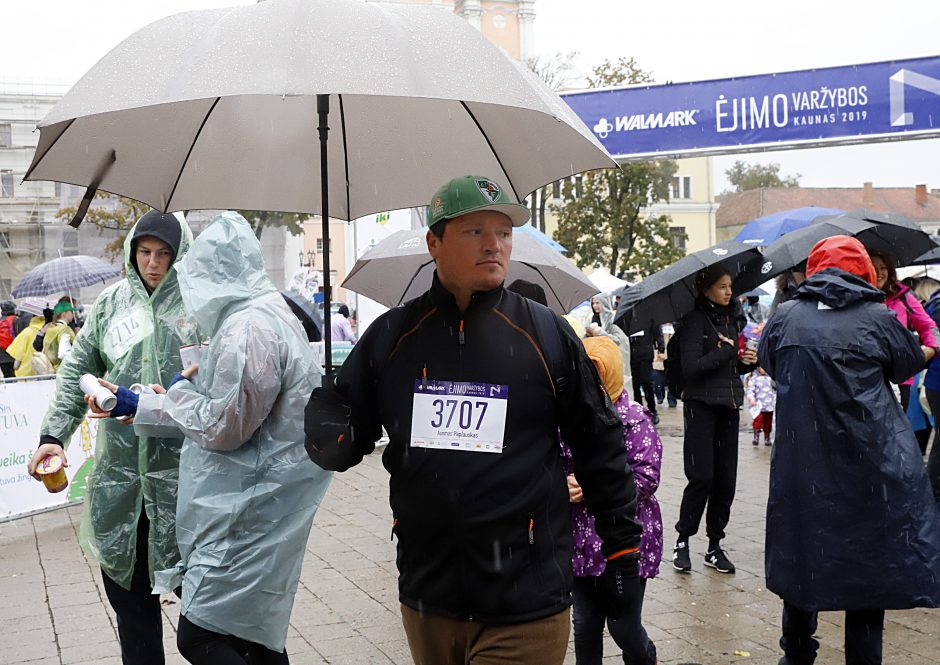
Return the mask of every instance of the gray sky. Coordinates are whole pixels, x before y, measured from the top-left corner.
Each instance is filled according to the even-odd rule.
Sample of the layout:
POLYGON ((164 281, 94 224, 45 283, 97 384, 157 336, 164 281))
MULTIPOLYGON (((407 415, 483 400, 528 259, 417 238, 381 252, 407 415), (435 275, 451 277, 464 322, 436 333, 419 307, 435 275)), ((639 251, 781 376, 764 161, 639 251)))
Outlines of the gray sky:
MULTIPOLYGON (((578 75, 606 58, 635 57, 642 68, 652 71, 658 82, 699 80, 936 55, 940 55, 936 31, 940 21, 940 2, 902 0, 893 4, 868 0, 840 3, 817 0, 759 3, 749 0, 638 2, 623 0, 536 0, 536 51, 541 54, 578 51, 578 75)), ((149 2, 38 0, 13 3, 6 11, 9 28, 0 42, 0 81, 37 79, 71 84, 124 37, 153 20, 181 11, 250 3, 255 0, 153 0, 149 2)), ((885 144, 771 152, 715 159, 718 175, 736 159, 762 163, 779 162, 785 174, 801 173, 803 186, 857 186, 869 179, 877 186, 910 186, 921 183, 940 189, 940 139, 885 144)), ((726 186, 722 178, 716 179, 716 191, 726 186)))

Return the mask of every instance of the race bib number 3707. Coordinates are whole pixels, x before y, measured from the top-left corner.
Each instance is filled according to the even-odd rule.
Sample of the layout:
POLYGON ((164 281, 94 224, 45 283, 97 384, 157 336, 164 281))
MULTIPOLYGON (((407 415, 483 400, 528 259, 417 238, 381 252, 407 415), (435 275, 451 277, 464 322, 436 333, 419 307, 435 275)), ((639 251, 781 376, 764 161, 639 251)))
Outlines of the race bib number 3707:
POLYGON ((446 449, 477 452, 502 453, 508 398, 508 386, 478 383, 415 380, 411 435, 411 447, 446 449))

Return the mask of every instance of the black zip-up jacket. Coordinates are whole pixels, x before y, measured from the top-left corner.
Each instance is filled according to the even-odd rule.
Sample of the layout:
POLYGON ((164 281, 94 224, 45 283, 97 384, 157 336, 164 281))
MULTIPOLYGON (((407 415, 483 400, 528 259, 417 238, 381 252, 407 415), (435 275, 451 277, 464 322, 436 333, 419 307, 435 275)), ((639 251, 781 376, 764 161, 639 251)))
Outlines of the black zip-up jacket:
POLYGON ((699 297, 696 302, 695 309, 683 318, 679 342, 681 361, 685 382, 681 399, 699 401, 710 405, 739 409, 743 403, 744 393, 743 386, 739 375, 753 370, 755 366, 739 364, 737 340, 741 328, 737 308, 734 302, 724 307, 716 305, 704 297, 699 297), (735 344, 718 346, 719 333, 732 340, 735 344))
POLYGON ((390 475, 390 500, 397 534, 400 602, 414 609, 453 618, 491 623, 523 622, 556 614, 570 605, 572 581, 570 508, 557 431, 571 445, 587 507, 593 512, 606 555, 640 545, 641 528, 635 518, 636 488, 626 455, 621 424, 580 341, 557 316, 552 315, 565 356, 562 387, 556 387, 529 307, 542 307, 502 288, 475 294, 463 315, 436 277, 430 291, 379 318, 368 329, 338 373, 337 388, 349 402, 355 444, 363 454, 371 451, 384 425, 390 440, 382 459, 390 475), (501 454, 411 447, 414 384, 426 375, 428 381, 465 381, 508 386, 508 406, 501 454))

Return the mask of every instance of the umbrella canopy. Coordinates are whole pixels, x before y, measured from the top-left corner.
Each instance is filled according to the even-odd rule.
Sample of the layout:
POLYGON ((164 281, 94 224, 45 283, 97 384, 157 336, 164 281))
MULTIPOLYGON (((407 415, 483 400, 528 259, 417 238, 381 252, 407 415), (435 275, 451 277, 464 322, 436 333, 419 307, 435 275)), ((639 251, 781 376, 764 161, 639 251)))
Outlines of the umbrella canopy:
POLYGON ((735 294, 748 291, 767 280, 761 269, 763 262, 761 253, 757 248, 734 241, 727 241, 705 249, 694 252, 650 276, 624 291, 615 319, 630 334, 648 329, 653 326, 678 321, 693 309, 697 295, 694 282, 701 270, 716 264, 721 264, 727 268, 732 276, 735 294))
POLYGON ((43 296, 88 286, 98 283, 103 283, 121 276, 121 270, 104 260, 92 256, 78 255, 50 260, 35 267, 23 277, 12 291, 13 297, 43 296))
POLYGON ((299 320, 307 336, 309 342, 318 342, 322 340, 322 329, 323 327, 322 318, 312 303, 301 295, 292 291, 282 290, 280 293, 291 310, 299 320))
POLYGON ((23 299, 16 303, 17 310, 29 313, 38 316, 42 316, 44 309, 50 309, 54 308, 57 299, 49 299, 41 297, 31 297, 23 299))
POLYGON ((596 268, 588 277, 594 285, 598 287, 599 291, 606 293, 613 292, 630 285, 626 280, 619 279, 603 268, 596 268))
POLYGON ((782 211, 756 218, 744 226, 734 239, 745 244, 760 246, 767 246, 781 236, 806 226, 821 216, 840 215, 844 210, 811 206, 782 211))
POLYGON ((567 249, 563 245, 533 226, 529 222, 525 225, 513 228, 513 232, 517 234, 523 233, 531 236, 544 245, 561 253, 567 253, 567 249))
MULTIPOLYGON (((165 212, 189 209, 246 209, 321 214, 324 238, 329 238, 329 217, 349 220, 377 212, 426 205, 437 187, 456 176, 471 174, 492 178, 517 202, 543 185, 585 170, 617 166, 590 130, 538 76, 491 44, 471 24, 440 8, 343 0, 270 0, 246 6, 181 13, 155 22, 124 40, 84 75, 40 123, 40 140, 25 179, 67 182, 89 187, 72 224, 78 225, 97 188, 139 200, 165 212)), ((324 295, 329 304, 329 254, 324 254, 324 295)), ((330 359, 330 326, 324 329, 325 356, 330 359)))
MULTIPOLYGON (((389 307, 394 307, 425 292, 431 285, 435 264, 427 249, 425 237, 427 229, 414 231, 398 231, 380 242, 358 260, 341 286, 389 307)), ((598 289, 587 278, 570 260, 526 234, 514 234, 511 259, 506 281, 507 286, 517 279, 523 279, 540 285, 545 290, 548 304, 556 313, 565 314, 574 306, 597 293, 598 289)))
POLYGON ((911 220, 901 215, 892 215, 859 210, 820 220, 780 238, 765 249, 764 254, 768 278, 799 265, 806 260, 815 244, 825 238, 837 235, 855 236, 869 251, 885 253, 899 266, 907 265, 926 252, 937 247, 933 239, 911 220))
POLYGON ((25 179, 59 181, 99 188, 139 200, 163 211, 195 209, 243 209, 321 213, 317 95, 329 95, 331 117, 328 156, 330 217, 350 220, 372 213, 427 204, 437 187, 455 176, 473 174, 492 178, 519 202, 539 186, 587 169, 616 166, 595 137, 570 108, 533 73, 493 45, 465 20, 438 8, 343 0, 271 0, 246 6, 186 12, 161 19, 129 36, 83 76, 40 123, 40 141, 25 179))
POLYGON ((931 236, 938 247, 927 252, 916 258, 911 264, 922 264, 927 265, 940 263, 940 236, 936 235, 931 236))

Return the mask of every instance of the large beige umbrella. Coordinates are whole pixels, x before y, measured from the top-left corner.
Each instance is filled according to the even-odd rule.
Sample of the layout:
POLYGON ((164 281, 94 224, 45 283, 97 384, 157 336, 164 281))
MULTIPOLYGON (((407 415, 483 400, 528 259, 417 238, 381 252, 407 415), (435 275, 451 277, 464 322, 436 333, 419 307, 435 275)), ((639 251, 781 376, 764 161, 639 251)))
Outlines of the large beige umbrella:
MULTIPOLYGON (((435 264, 426 247, 426 228, 415 231, 399 231, 378 243, 358 260, 342 284, 346 288, 389 307, 394 307, 424 293, 431 285, 435 264)), ((513 245, 506 285, 520 278, 539 285, 545 290, 548 306, 562 316, 580 303, 600 291, 575 264, 557 251, 543 244, 534 237, 517 230, 513 235, 513 245)))
POLYGON ((251 209, 323 214, 324 237, 328 237, 328 216, 349 220, 379 211, 425 205, 438 186, 460 174, 484 175, 496 181, 518 201, 545 184, 584 170, 615 165, 595 137, 559 97, 525 67, 500 51, 465 21, 440 8, 343 0, 271 0, 243 7, 187 12, 162 19, 136 32, 112 50, 75 85, 40 123, 40 142, 25 179, 61 181, 88 187, 84 208, 96 188, 134 198, 162 211, 197 209, 251 209))

